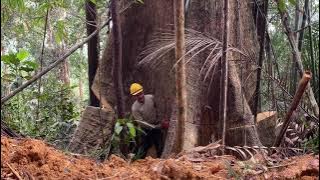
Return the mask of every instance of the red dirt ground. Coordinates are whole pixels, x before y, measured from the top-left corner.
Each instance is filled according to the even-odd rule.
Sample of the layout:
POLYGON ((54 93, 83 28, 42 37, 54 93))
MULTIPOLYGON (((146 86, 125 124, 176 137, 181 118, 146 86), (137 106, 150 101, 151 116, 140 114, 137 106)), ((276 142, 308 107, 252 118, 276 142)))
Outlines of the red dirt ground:
POLYGON ((184 156, 177 159, 158 159, 148 158, 130 163, 118 157, 112 155, 109 159, 102 163, 99 163, 86 157, 69 155, 61 151, 57 150, 40 140, 28 139, 20 139, 20 140, 1 137, 1 179, 44 179, 42 180, 54 179, 130 179, 134 180, 139 179, 226 179, 246 178, 259 179, 319 179, 319 155, 306 155, 294 157, 282 162, 276 166, 268 167, 256 161, 253 165, 251 161, 238 161, 232 156, 216 156, 204 159, 198 158, 191 158, 184 156))

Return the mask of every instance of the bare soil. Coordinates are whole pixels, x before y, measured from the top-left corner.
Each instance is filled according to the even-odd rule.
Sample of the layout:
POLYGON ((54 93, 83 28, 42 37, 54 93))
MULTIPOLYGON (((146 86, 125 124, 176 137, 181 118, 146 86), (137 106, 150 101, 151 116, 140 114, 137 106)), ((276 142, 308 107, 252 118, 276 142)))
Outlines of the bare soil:
POLYGON ((77 179, 130 179, 134 180, 139 179, 238 179, 236 178, 244 179, 248 178, 257 179, 319 179, 319 156, 310 154, 301 156, 292 157, 276 165, 271 166, 267 166, 265 161, 261 160, 257 155, 254 161, 240 161, 232 156, 216 156, 204 158, 191 158, 187 156, 182 156, 177 159, 154 159, 150 157, 140 160, 131 163, 112 154, 108 160, 101 163, 84 156, 69 154, 55 149, 42 141, 33 139, 12 139, 5 137, 1 137, 1 179, 77 179))

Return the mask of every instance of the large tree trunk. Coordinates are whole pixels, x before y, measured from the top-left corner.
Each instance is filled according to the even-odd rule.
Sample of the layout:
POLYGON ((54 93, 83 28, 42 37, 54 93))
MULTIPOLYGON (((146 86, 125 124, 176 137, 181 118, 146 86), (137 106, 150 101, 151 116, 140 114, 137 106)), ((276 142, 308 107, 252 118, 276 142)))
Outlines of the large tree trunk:
MULTIPOLYGON (((99 39, 98 34, 92 38, 88 43, 88 69, 89 89, 89 94, 90 100, 89 105, 92 106, 98 107, 100 103, 98 99, 94 94, 91 88, 93 83, 94 78, 97 70, 98 65, 99 53, 99 39)), ((85 4, 86 18, 87 35, 89 36, 92 33, 97 29, 97 18, 96 20, 97 14, 96 6, 92 1, 88 0, 87 0, 85 4)))
MULTIPOLYGON (((170 153, 174 152, 175 137, 177 117, 177 104, 175 101, 175 77, 171 70, 175 60, 173 51, 162 57, 161 57, 159 66, 144 65, 138 66, 138 63, 141 58, 139 55, 148 42, 154 38, 153 34, 161 29, 172 29, 173 19, 173 1, 145 0, 143 5, 134 4, 128 9, 121 14, 121 24, 123 40, 122 47, 125 51, 123 53, 123 78, 125 93, 126 111, 130 111, 133 100, 129 98, 129 85, 133 82, 141 82, 144 87, 146 93, 151 93, 155 95, 155 99, 159 109, 159 117, 164 118, 170 116, 170 125, 164 150, 163 157, 167 157, 170 153)), ((219 99, 220 87, 219 66, 216 66, 212 76, 214 81, 209 88, 209 81, 198 81, 200 77, 200 70, 206 58, 207 52, 205 52, 196 57, 196 60, 192 61, 186 65, 187 79, 187 83, 186 88, 188 96, 188 108, 185 131, 188 135, 184 140, 184 144, 187 149, 201 144, 207 144, 212 140, 211 136, 221 137, 221 129, 217 126, 219 114, 219 99), (205 136, 199 133, 204 127, 208 128, 212 128, 214 132, 205 136), (208 121, 208 114, 206 106, 211 107, 211 117, 208 121), (205 121, 210 124, 204 124, 205 121)), ((239 55, 231 52, 228 56, 230 63, 228 85, 228 115, 226 142, 227 145, 261 145, 253 121, 253 115, 248 103, 254 93, 256 76, 251 73, 256 67, 249 61, 242 62, 244 67, 243 74, 244 79, 249 79, 243 84, 241 84, 238 71, 239 64, 231 60, 238 59, 239 55)), ((186 26, 207 34, 222 41, 223 19, 223 1, 213 1, 191 0, 186 19, 186 26)), ((242 47, 257 54, 257 49, 256 44, 258 44, 255 27, 253 21, 250 0, 239 1, 241 17, 239 17, 240 27, 237 24, 235 13, 238 8, 236 1, 231 1, 229 5, 230 21, 230 27, 239 27, 243 37, 242 47)), ((99 80, 99 76, 95 76, 93 87, 94 93, 99 97, 99 87, 101 87, 101 103, 110 103, 114 108, 115 104, 115 91, 112 81, 112 50, 113 44, 111 35, 103 55, 101 63, 98 69, 104 76, 99 80)), ((237 43, 236 28, 230 28, 229 33, 229 44, 234 47, 237 43)), ((131 1, 124 1, 124 6, 131 1)), ((257 58, 256 54, 253 58, 257 58)))

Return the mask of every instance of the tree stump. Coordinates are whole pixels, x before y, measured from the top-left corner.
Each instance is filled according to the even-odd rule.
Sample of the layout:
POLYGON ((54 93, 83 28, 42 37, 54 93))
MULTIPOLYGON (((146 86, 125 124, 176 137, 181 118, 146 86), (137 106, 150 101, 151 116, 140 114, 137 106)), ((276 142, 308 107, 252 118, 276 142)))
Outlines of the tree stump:
POLYGON ((110 143, 115 123, 115 113, 113 109, 109 108, 102 108, 90 106, 87 106, 76 129, 72 139, 69 144, 68 149, 70 151, 76 153, 84 154, 88 154, 93 153, 100 148, 105 148, 106 143, 110 143))
POLYGON ((277 112, 275 111, 266 111, 268 112, 264 112, 257 114, 257 125, 258 133, 261 143, 265 146, 272 146, 275 140, 276 136, 276 128, 277 112))

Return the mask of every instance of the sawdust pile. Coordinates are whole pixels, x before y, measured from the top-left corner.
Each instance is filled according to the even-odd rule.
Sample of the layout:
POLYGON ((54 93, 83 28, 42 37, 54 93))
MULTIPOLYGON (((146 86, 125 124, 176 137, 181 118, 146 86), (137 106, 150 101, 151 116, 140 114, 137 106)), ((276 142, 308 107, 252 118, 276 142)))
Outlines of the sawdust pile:
POLYGON ((294 178, 317 179, 319 172, 319 156, 311 155, 300 156, 283 162, 279 166, 261 168, 256 164, 253 166, 249 166, 249 162, 243 161, 238 161, 232 156, 216 156, 209 158, 190 158, 183 156, 178 159, 158 159, 148 158, 130 163, 116 156, 112 156, 104 162, 100 163, 88 158, 80 156, 68 155, 65 153, 57 150, 40 140, 28 139, 20 139, 20 140, 1 137, 1 179, 91 179, 226 179, 240 177, 250 177, 254 176, 262 179, 285 178, 294 178))

